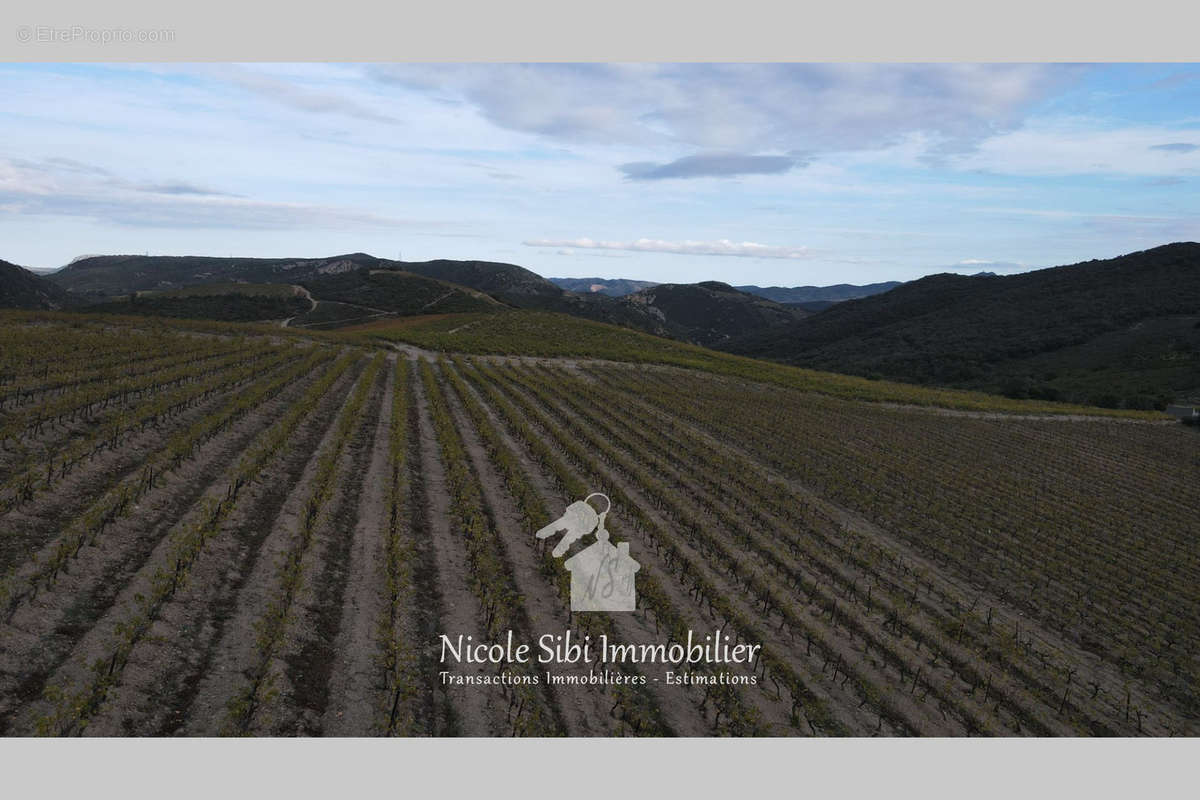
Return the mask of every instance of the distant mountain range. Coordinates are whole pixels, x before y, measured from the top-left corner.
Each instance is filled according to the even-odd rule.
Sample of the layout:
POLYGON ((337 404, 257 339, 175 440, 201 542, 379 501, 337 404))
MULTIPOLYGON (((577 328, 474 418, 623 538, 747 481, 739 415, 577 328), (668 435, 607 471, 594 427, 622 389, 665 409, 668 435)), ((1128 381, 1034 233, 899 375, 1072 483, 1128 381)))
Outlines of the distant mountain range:
MULTIPOLYGON (((666 285, 648 284, 641 291, 617 297, 597 291, 578 292, 564 288, 519 265, 495 262, 442 260, 406 262, 377 258, 361 252, 322 258, 232 258, 141 256, 135 255, 83 257, 43 279, 70 292, 80 305, 99 304, 110 311, 112 298, 147 292, 176 292, 190 286, 229 285, 233 294, 238 284, 277 284, 303 287, 320 306, 295 317, 292 324, 328 328, 383 315, 499 310, 509 308, 554 311, 695 343, 712 344, 762 328, 789 323, 808 313, 717 283, 666 285)), ((176 297, 155 302, 177 313, 180 303, 176 297)), ((258 299, 252 307, 267 313, 268 306, 258 299)), ((155 303, 142 302, 145 314, 155 309, 155 303)), ((206 310, 212 300, 195 301, 206 310)))
POLYGON ((272 319, 313 328, 334 328, 386 316, 472 312, 504 313, 518 309, 555 311, 751 356, 837 372, 998 392, 1015 396, 1134 408, 1160 407, 1170 400, 1200 397, 1200 243, 1177 243, 1115 258, 1006 276, 939 274, 909 282, 819 287, 735 287, 724 283, 668 284, 596 278, 548 280, 519 265, 481 261, 400 262, 357 253, 321 258, 261 259, 116 255, 84 257, 51 274, 43 275, 0 261, 0 307, 83 310, 225 319, 272 319))
POLYGON ((804 318, 809 313, 739 290, 722 282, 708 281, 695 284, 660 284, 628 295, 623 299, 651 310, 674 336, 707 346, 712 346, 748 332, 772 329, 804 318))
MULTIPOLYGON (((804 303, 835 302, 869 296, 887 291, 901 284, 898 280, 864 285, 839 284, 830 286, 764 287, 753 285, 744 285, 733 287, 737 290, 762 297, 781 304, 798 305, 804 303)), ((614 297, 625 296, 660 284, 648 281, 614 278, 548 278, 551 282, 560 287, 578 293, 599 293, 614 297)))
POLYGON ((1004 276, 938 274, 907 283, 885 293, 839 303, 818 314, 779 327, 751 332, 716 346, 730 352, 815 368, 915 382, 974 388, 1016 396, 1068 400, 1106 406, 1153 407, 1200 389, 1200 243, 1177 243, 1115 258, 1004 276))

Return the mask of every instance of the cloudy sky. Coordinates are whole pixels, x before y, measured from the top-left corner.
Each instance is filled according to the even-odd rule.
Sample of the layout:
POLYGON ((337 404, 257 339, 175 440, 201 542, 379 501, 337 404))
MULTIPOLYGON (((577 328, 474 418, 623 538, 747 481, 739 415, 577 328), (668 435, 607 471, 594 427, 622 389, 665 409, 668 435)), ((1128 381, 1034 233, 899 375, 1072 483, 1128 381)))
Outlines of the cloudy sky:
POLYGON ((1200 240, 1200 65, 606 65, 8 65, 0 65, 0 258, 29 266, 55 268, 84 253, 310 256, 362 251, 393 259, 470 258, 519 263, 547 276, 591 276, 790 285, 908 279, 933 272, 1015 271, 1105 257, 1179 240, 1200 240))

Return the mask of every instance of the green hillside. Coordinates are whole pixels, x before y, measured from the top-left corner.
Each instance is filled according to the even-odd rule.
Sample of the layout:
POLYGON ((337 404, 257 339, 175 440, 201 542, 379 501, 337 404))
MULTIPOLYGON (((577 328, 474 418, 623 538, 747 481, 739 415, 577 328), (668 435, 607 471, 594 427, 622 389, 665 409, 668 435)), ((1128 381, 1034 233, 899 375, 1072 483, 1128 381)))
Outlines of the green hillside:
POLYGON ((814 368, 907 381, 1001 392, 1013 397, 1058 400, 1127 408, 1162 407, 1173 398, 1195 394, 1200 384, 1200 243, 1178 243, 1116 258, 1005 276, 936 275, 908 283, 883 294, 842 303, 790 326, 754 333, 718 346, 730 352, 814 368))
POLYGON ((286 319, 308 311, 311 303, 292 286, 279 284, 258 284, 225 283, 202 285, 173 290, 153 291, 141 291, 84 306, 79 310, 91 313, 132 315, 233 322, 249 322, 286 319))
POLYGON ((760 331, 784 325, 807 316, 807 312, 784 306, 769 299, 741 291, 718 281, 707 281, 695 284, 663 284, 640 290, 625 297, 630 303, 645 307, 661 319, 668 335, 681 340, 711 346, 750 331, 760 331))
POLYGON ((400 270, 367 268, 331 275, 322 275, 301 282, 319 301, 331 301, 391 312, 400 316, 418 314, 485 312, 498 310, 504 307, 497 300, 480 291, 473 291, 465 287, 400 270))
POLYGON ((74 304, 74 299, 50 280, 20 266, 4 261, 0 261, 0 308, 39 309, 51 310, 65 308, 74 304))
POLYGON ((978 392, 938 389, 792 367, 728 354, 619 327, 548 312, 514 311, 502 314, 437 315, 380 321, 342 329, 343 335, 368 341, 401 342, 441 352, 544 358, 577 357, 632 363, 670 365, 700 370, 737 379, 766 383, 848 399, 940 407, 975 411, 1044 414, 1083 413, 1136 418, 1160 418, 1153 412, 1105 410, 1065 404, 1012 399, 978 392))
POLYGON ((137 291, 177 289, 196 285, 236 282, 294 284, 305 278, 348 271, 362 267, 376 267, 381 263, 380 259, 361 253, 318 258, 247 258, 192 256, 106 255, 81 258, 49 276, 48 280, 77 295, 106 296, 127 294, 137 291))

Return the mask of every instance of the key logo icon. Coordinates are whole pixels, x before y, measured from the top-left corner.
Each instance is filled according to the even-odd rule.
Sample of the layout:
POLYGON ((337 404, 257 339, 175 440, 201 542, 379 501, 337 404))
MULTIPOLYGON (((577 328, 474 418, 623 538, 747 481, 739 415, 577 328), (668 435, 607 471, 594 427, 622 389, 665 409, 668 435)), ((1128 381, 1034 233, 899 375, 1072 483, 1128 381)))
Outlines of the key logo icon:
POLYGON ((609 540, 609 533, 605 526, 605 519, 611 508, 611 501, 603 493, 593 493, 581 500, 570 504, 561 517, 536 532, 537 539, 545 539, 560 533, 564 534, 551 553, 554 557, 561 558, 574 543, 594 532, 596 541, 567 559, 562 565, 571 573, 571 611, 633 611, 636 607, 635 573, 640 569, 640 564, 630 556, 628 542, 621 542, 614 546, 609 540), (599 512, 588 502, 594 498, 603 499, 606 508, 599 512))

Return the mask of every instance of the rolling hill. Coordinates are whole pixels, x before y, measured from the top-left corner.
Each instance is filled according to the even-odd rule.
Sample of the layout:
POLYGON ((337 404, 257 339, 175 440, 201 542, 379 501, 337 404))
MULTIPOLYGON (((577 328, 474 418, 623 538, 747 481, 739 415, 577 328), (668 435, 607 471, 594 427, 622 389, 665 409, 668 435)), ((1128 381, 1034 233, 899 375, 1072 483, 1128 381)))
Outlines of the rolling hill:
POLYGON ((816 315, 779 328, 756 332, 719 345, 729 352, 846 373, 1001 392, 1011 396, 1080 402, 1111 407, 1150 408, 1197 391, 1200 381, 1200 243, 1176 243, 1115 258, 1006 276, 936 274, 902 285, 886 293, 840 303, 816 315))
POLYGON ((740 291, 724 283, 709 281, 696 284, 664 284, 641 290, 627 296, 626 301, 646 308, 659 317, 666 328, 676 338, 704 345, 713 345, 750 331, 766 330, 790 323, 807 316, 807 312, 783 306, 770 300, 740 291))
POLYGON ((46 278, 8 271, 27 307, 61 306, 79 297, 106 311, 123 311, 120 298, 139 291, 146 302, 139 313, 226 320, 285 319, 302 328, 333 329, 381 318, 438 313, 502 312, 514 309, 555 312, 749 356, 844 373, 1115 408, 1150 409, 1200 394, 1200 301, 1196 282, 1197 244, 1180 243, 1112 259, 1009 276, 940 274, 911 282, 821 287, 734 287, 717 282, 653 285, 619 297, 603 291, 572 292, 520 265, 483 261, 398 262, 358 253, 321 258, 263 259, 137 256, 84 257, 46 278), (305 288, 313 298, 308 310, 290 293, 286 300, 238 297, 228 300, 145 295, 189 287, 249 284, 305 288))
POLYGON ((628 295, 616 296, 600 291, 575 292, 520 266, 496 262, 435 260, 427 262, 394 262, 405 271, 478 290, 514 307, 530 310, 558 312, 585 319, 623 326, 696 344, 707 344, 798 319, 806 313, 742 292, 719 282, 653 285, 628 295))
POLYGON ((74 299, 54 283, 24 268, 6 261, 0 261, 0 308, 55 310, 66 308, 74 305, 74 299))
MULTIPOLYGON (((437 313, 465 313, 513 308, 561 313, 698 344, 711 344, 794 321, 809 314, 808 309, 786 306, 718 282, 660 285, 637 281, 623 281, 623 288, 641 287, 629 295, 616 291, 569 290, 517 264, 472 260, 392 261, 358 253, 319 258, 239 258, 118 255, 83 257, 46 279, 103 311, 120 310, 120 300, 134 293, 161 292, 199 286, 242 284, 305 286, 317 307, 296 314, 292 324, 305 327, 334 328, 363 322, 371 317, 437 313)), ((263 300, 242 298, 233 299, 226 308, 211 300, 180 301, 160 298, 145 307, 145 313, 200 316, 220 320, 282 318, 294 315, 265 307, 263 300)))
POLYGON ((320 258, 232 258, 189 256, 104 255, 81 258, 49 276, 48 280, 75 294, 97 296, 123 295, 138 291, 176 289, 194 285, 233 282, 294 284, 302 280, 324 275, 341 273, 364 267, 378 267, 382 262, 379 258, 360 253, 320 258))
POLYGON ((419 300, 421 305, 450 290, 444 287, 431 295, 427 289, 433 285, 415 280, 420 278, 458 286, 451 296, 457 299, 447 311, 479 310, 490 304, 480 293, 511 307, 552 310, 665 335, 667 331, 654 316, 641 307, 603 296, 578 295, 564 290, 521 266, 496 262, 439 260, 423 262, 404 262, 381 259, 362 253, 316 258, 241 258, 116 255, 82 257, 48 278, 60 287, 94 302, 139 291, 179 289, 188 286, 235 282, 266 283, 294 285, 312 284, 313 297, 323 306, 300 323, 331 327, 361 321, 364 309, 400 314, 396 304, 407 307, 419 300), (322 280, 363 270, 369 275, 383 269, 408 274, 406 288, 413 289, 416 297, 403 300, 394 280, 356 277, 338 281, 322 280))
MULTIPOLYGON (((0 430, 0 736, 484 736, 1196 736, 1199 556, 1194 511, 1200 501, 1194 432, 1148 411, 1090 409, 821 372, 742 357, 562 314, 508 307, 503 312, 390 317, 328 334, 232 323, 45 311, 0 311, 3 410, 0 430), (606 529, 638 561, 636 613, 573 613, 570 570, 531 534, 596 493, 610 500, 606 529), (549 632, 665 655, 542 665, 437 658, 439 633, 480 641, 537 642, 549 632), (695 631, 755 646, 757 658, 715 663, 664 656, 695 631)), ((221 298, 228 284, 147 293, 142 299, 221 298)), ((249 296, 281 297, 287 287, 238 285, 249 296)))
POLYGON ((472 290, 462 286, 400 270, 361 268, 349 272, 321 275, 300 282, 316 298, 368 307, 401 315, 447 313, 461 313, 498 310, 504 306, 499 301, 484 292, 472 290))
POLYGON ((89 313, 111 313, 131 315, 232 322, 246 322, 287 319, 307 312, 312 304, 297 287, 281 284, 226 283, 222 284, 203 284, 180 289, 141 291, 82 306, 78 310, 89 313))
POLYGON ((394 262, 401 268, 411 273, 476 289, 517 307, 536 307, 544 303, 556 301, 563 296, 564 291, 536 273, 517 265, 498 262, 476 261, 462 261, 440 259, 424 262, 394 262))
POLYGON ((600 293, 579 293, 567 290, 523 267, 499 262, 434 260, 427 262, 401 262, 402 268, 414 273, 480 290, 512 306, 524 309, 559 312, 586 319, 629 327, 658 335, 670 336, 674 333, 664 325, 658 315, 639 304, 628 303, 625 298, 608 296, 600 293))

